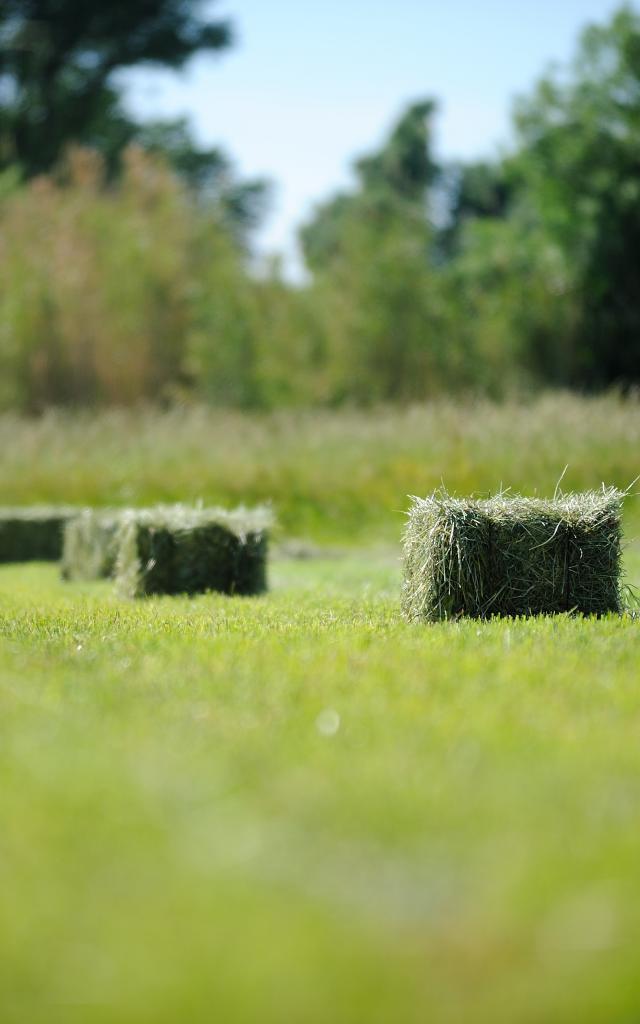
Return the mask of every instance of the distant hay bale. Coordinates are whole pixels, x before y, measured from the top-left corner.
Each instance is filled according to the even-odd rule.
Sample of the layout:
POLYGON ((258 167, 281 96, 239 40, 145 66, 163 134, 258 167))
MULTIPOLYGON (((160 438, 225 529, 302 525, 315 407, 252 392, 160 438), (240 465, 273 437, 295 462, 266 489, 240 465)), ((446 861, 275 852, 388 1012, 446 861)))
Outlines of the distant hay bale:
POLYGON ((117 590, 121 595, 131 597, 159 594, 192 594, 210 591, 241 595, 253 595, 266 591, 267 581, 266 576, 268 529, 271 524, 271 513, 266 509, 225 511, 221 509, 204 509, 181 506, 169 506, 123 513, 117 530, 115 575, 117 590))
POLYGON ((84 509, 65 523, 64 530, 61 566, 62 578, 70 580, 92 580, 111 577, 114 573, 117 550, 117 535, 122 511, 110 509, 84 509))
POLYGON ((502 494, 488 499, 459 499, 440 491, 425 499, 414 498, 408 517, 404 543, 403 613, 409 621, 435 621, 462 616, 476 617, 533 615, 575 611, 591 616, 622 610, 621 565, 621 516, 623 493, 613 488, 594 492, 561 495, 550 501, 502 494))
POLYGON ((62 551, 64 527, 68 520, 76 515, 78 510, 65 506, 0 507, 0 563, 35 561, 56 561, 60 559, 62 551))

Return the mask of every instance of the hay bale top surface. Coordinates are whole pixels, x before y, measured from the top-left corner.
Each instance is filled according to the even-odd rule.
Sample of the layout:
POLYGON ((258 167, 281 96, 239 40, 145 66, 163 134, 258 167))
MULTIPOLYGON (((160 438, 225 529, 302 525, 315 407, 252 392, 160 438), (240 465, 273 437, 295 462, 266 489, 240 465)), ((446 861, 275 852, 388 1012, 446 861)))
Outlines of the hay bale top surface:
POLYGON ((425 498, 413 496, 409 517, 435 509, 442 513, 451 515, 468 514, 474 510, 497 521, 505 519, 523 521, 545 518, 578 523, 592 518, 599 519, 620 512, 625 492, 613 487, 577 493, 561 493, 551 499, 525 496, 504 492, 484 498, 476 497, 460 498, 449 494, 442 489, 425 498))
POLYGON ((59 505, 43 505, 7 506, 0 506, 0 520, 16 520, 28 522, 64 518, 76 515, 83 510, 77 506, 59 505))
POLYGON ((125 509, 120 514, 124 521, 145 527, 163 529, 173 532, 187 531, 202 527, 216 525, 224 527, 241 539, 250 534, 263 534, 273 525, 274 518, 271 509, 263 505, 249 509, 242 507, 230 510, 218 507, 202 507, 179 504, 173 505, 160 505, 143 509, 125 509))
POLYGON ((625 492, 605 487, 598 491, 558 494, 552 499, 529 498, 504 492, 489 498, 457 498, 441 490, 426 498, 414 498, 409 513, 404 545, 405 563, 403 606, 407 618, 434 620, 459 615, 485 616, 494 614, 521 615, 577 610, 593 615, 621 609, 621 509, 625 492))

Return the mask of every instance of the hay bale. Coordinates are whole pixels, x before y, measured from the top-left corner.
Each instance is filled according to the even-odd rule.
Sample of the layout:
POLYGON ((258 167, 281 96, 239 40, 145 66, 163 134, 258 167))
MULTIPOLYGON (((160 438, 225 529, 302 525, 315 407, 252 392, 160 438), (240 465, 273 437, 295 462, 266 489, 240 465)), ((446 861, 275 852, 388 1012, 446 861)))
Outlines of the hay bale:
POLYGON ((622 610, 621 565, 621 513, 623 494, 614 488, 603 491, 561 495, 552 500, 531 499, 503 494, 487 499, 457 499, 442 490, 425 499, 414 498, 408 517, 404 543, 403 613, 410 621, 435 621, 464 615, 473 617, 530 615, 573 611, 598 615, 622 610))
POLYGON ((66 522, 64 529, 61 568, 62 578, 69 580, 92 580, 111 577, 114 573, 117 550, 117 535, 122 511, 110 509, 85 509, 66 522))
POLYGON ((157 594, 190 594, 213 591, 229 594, 249 595, 261 593, 266 589, 266 568, 268 537, 271 515, 266 509, 228 511, 220 509, 205 509, 174 506, 126 512, 121 518, 117 532, 117 550, 115 575, 118 593, 130 597, 157 594))
POLYGON ((32 561, 56 561, 60 559, 62 551, 64 526, 79 510, 65 506, 0 507, 0 563, 32 561))

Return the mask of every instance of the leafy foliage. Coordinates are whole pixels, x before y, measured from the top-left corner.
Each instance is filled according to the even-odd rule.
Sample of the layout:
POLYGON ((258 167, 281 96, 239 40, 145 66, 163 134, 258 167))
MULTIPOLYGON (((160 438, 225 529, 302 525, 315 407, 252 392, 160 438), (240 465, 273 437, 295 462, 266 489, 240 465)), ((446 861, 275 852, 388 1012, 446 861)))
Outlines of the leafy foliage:
POLYGON ((59 160, 67 143, 94 145, 110 158, 132 139, 136 128, 123 111, 115 81, 116 72, 144 63, 179 69, 196 53, 221 50, 232 40, 229 24, 204 17, 200 0, 129 0, 125 3, 89 4, 80 0, 4 0, 1 17, 0 78, 3 100, 0 116, 0 133, 4 163, 18 163, 28 176, 48 170, 59 160))
POLYGON ((226 212, 231 227, 242 238, 263 214, 268 192, 266 181, 239 181, 228 158, 217 148, 199 146, 186 119, 138 123, 125 111, 118 72, 144 64, 180 70, 195 54, 220 52, 233 41, 229 23, 211 18, 211 3, 207 7, 199 0, 130 0, 113 4, 88 4, 79 0, 7 0, 0 13, 0 169, 16 166, 26 178, 58 168, 70 146, 90 147, 100 153, 111 175, 120 170, 122 154, 133 143, 163 156, 201 200, 215 200, 226 212))
POLYGON ((640 14, 625 6, 604 26, 591 26, 584 34, 568 76, 551 75, 541 80, 531 97, 520 102, 516 119, 519 147, 516 157, 529 200, 550 238, 560 247, 572 272, 579 304, 579 313, 574 334, 562 342, 573 348, 567 379, 572 383, 596 385, 640 381, 640 270, 636 256, 640 246, 640 14))
POLYGON ((430 102, 415 104, 399 121, 381 150, 356 162, 357 189, 326 201, 300 235, 304 252, 330 312, 325 329, 329 338, 361 368, 362 389, 367 394, 397 398, 472 385, 499 394, 510 388, 548 383, 578 386, 629 385, 640 380, 640 280, 636 254, 640 245, 640 15, 625 6, 606 24, 585 30, 571 66, 546 76, 515 111, 516 139, 512 152, 502 159, 441 168, 433 161, 427 125, 435 107, 430 102), (407 357, 407 352, 422 352, 419 361, 407 357))
POLYGON ((339 195, 319 207, 311 221, 300 231, 300 239, 307 262, 312 269, 320 269, 327 266, 344 252, 350 230, 364 220, 372 217, 382 231, 386 219, 400 215, 409 223, 413 220, 422 220, 426 211, 427 191, 439 171, 431 156, 430 121, 435 109, 433 100, 424 100, 411 105, 393 128, 389 137, 379 152, 359 159, 354 166, 359 186, 354 193, 339 195))
POLYGON ((499 398, 548 385, 564 387, 634 386, 640 378, 640 280, 636 255, 640 241, 640 15, 624 7, 606 25, 586 30, 570 67, 547 75, 517 106, 513 149, 499 159, 447 166, 437 161, 432 138, 435 101, 423 98, 402 112, 379 147, 354 162, 354 187, 322 202, 299 235, 309 274, 303 283, 288 282, 277 260, 253 260, 248 237, 265 206, 265 183, 239 181, 231 163, 218 149, 197 147, 184 120, 138 126, 133 134, 151 156, 130 145, 120 152, 121 174, 113 181, 108 154, 99 161, 86 149, 70 151, 61 170, 22 185, 13 165, 0 176, 0 405, 38 411, 50 404, 172 402, 194 397, 243 408, 420 400, 445 392, 481 392, 499 398))
POLYGON ((225 153, 218 147, 203 148, 195 145, 187 119, 179 118, 171 121, 155 121, 141 125, 135 132, 135 142, 146 151, 165 159, 203 205, 214 203, 230 231, 241 240, 245 239, 249 231, 257 226, 264 216, 269 196, 269 183, 261 179, 242 181, 237 178, 232 163, 225 153))

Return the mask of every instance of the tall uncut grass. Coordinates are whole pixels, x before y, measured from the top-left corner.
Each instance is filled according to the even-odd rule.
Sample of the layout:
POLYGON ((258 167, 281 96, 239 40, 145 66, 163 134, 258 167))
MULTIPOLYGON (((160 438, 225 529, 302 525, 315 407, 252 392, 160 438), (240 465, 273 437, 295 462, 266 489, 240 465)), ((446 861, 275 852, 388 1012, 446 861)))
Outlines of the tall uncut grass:
MULTIPOLYGON (((170 409, 108 410, 98 414, 49 412, 36 419, 8 413, 0 416, 0 490, 4 503, 53 502, 119 505, 198 500, 223 505, 272 501, 283 533, 329 541, 394 540, 401 534, 409 494, 425 495, 443 482, 452 493, 467 494, 511 487, 526 495, 550 496, 566 465, 563 490, 598 488, 602 482, 625 489, 640 471, 640 400, 612 395, 589 398, 562 393, 544 395, 528 403, 514 401, 499 405, 486 401, 441 401, 400 410, 382 407, 375 410, 307 411, 252 414, 187 406, 170 409)), ((627 524, 640 520, 632 497, 626 501, 627 524)))
POLYGON ((99 155, 83 149, 70 150, 63 171, 0 192, 0 408, 36 412, 50 406, 132 405, 147 400, 166 402, 185 392, 225 406, 267 406, 289 401, 306 402, 320 399, 321 379, 314 376, 315 331, 299 294, 284 287, 276 266, 258 278, 247 273, 245 254, 229 233, 214 205, 202 206, 162 163, 133 146, 125 155, 122 175, 115 184, 107 180, 99 155))
POLYGON ((123 178, 117 188, 106 188, 100 159, 87 150, 71 151, 63 182, 42 176, 2 202, 0 226, 0 403, 35 410, 51 403, 127 402, 161 394, 164 387, 180 378, 183 355, 181 348, 189 332, 186 282, 189 247, 185 236, 192 230, 181 195, 171 176, 134 149, 127 154, 123 178))

